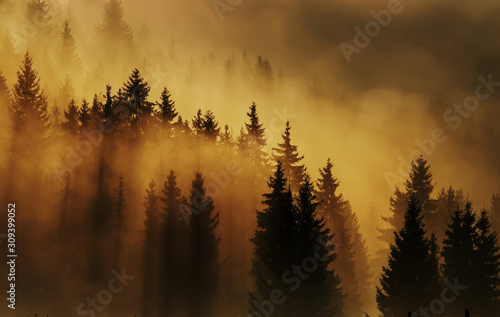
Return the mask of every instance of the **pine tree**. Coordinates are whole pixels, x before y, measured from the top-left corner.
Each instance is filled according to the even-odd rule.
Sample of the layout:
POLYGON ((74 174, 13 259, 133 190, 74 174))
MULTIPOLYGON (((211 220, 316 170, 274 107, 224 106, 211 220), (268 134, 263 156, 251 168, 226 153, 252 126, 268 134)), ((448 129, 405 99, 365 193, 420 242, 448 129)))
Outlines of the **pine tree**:
POLYGON ((456 191, 450 186, 448 190, 443 189, 438 193, 435 204, 435 213, 432 220, 429 224, 430 231, 435 234, 438 242, 441 242, 445 237, 445 232, 447 228, 447 224, 448 220, 452 217, 455 211, 460 207, 460 203, 456 194, 456 191))
POLYGON ((91 110, 88 103, 85 99, 83 99, 82 104, 78 112, 78 119, 82 130, 88 129, 90 127, 92 118, 91 111, 91 110))
POLYGON ((217 120, 216 121, 215 116, 209 109, 205 114, 203 120, 203 132, 205 139, 213 143, 217 142, 217 137, 219 136, 220 130, 217 120))
POLYGON ((147 99, 151 88, 142 76, 138 69, 134 69, 128 80, 124 85, 122 90, 123 92, 123 97, 129 110, 128 120, 132 138, 136 138, 142 135, 142 130, 146 128, 144 125, 147 117, 153 113, 152 105, 147 99))
POLYGON ((61 127, 70 134, 74 136, 78 134, 79 132, 79 111, 74 100, 71 100, 68 106, 68 110, 64 110, 64 115, 65 119, 66 120, 61 122, 61 127))
POLYGON ((160 217, 158 196, 157 196, 155 183, 153 180, 149 183, 144 202, 145 212, 146 216, 144 233, 145 237, 144 244, 143 269, 142 311, 144 316, 156 316, 156 310, 158 303, 157 295, 159 266, 158 260, 159 242, 159 231, 160 217))
POLYGON ((233 148, 234 144, 233 138, 229 127, 227 124, 224 127, 224 133, 223 131, 220 135, 220 139, 219 143, 220 145, 228 147, 230 151, 233 148))
MULTIPOLYGON (((259 304, 268 299, 272 291, 276 289, 282 290, 287 298, 292 296, 292 291, 283 283, 282 275, 290 269, 294 263, 296 252, 296 215, 291 192, 286 187, 287 181, 281 164, 278 160, 277 169, 268 184, 270 192, 263 195, 265 207, 263 211, 257 211, 257 228, 252 241, 254 246, 251 273, 254 285, 249 297, 250 313, 259 312, 259 304)), ((292 301, 287 301, 275 309, 274 316, 281 317, 294 316, 293 305, 292 301)))
POLYGON ((190 271, 190 308, 192 316, 216 316, 216 312, 213 309, 215 294, 217 290, 217 279, 220 266, 219 259, 219 251, 220 237, 217 233, 219 222, 219 213, 214 211, 214 204, 212 198, 207 195, 204 186, 204 180, 200 173, 196 173, 195 178, 192 183, 191 195, 189 199, 190 217, 189 216, 190 232, 189 245, 191 254, 190 271))
POLYGON ((430 166, 424 158, 421 155, 416 161, 412 161, 411 166, 412 168, 410 173, 409 178, 405 183, 406 191, 408 193, 413 193, 418 201, 421 205, 424 218, 429 217, 428 215, 433 211, 434 205, 434 201, 430 197, 433 191, 434 187, 432 176, 432 174, 430 171, 430 166))
POLYGON ((49 4, 42 0, 31 0, 27 3, 26 10, 26 20, 32 25, 36 26, 35 37, 32 41, 41 41, 51 35, 52 29, 51 25, 52 15, 50 11, 49 4))
POLYGON ((197 136, 201 137, 203 136, 203 132, 204 118, 201 109, 198 109, 198 110, 195 116, 193 117, 192 122, 193 129, 197 136))
POLYGON ((491 230, 491 226, 487 211, 483 209, 478 218, 475 226, 477 234, 475 244, 476 248, 476 252, 473 263, 475 268, 476 277, 475 282, 471 287, 471 291, 477 299, 476 303, 478 311, 485 311, 494 314, 500 309, 500 260, 497 233, 491 230))
POLYGON ((468 201, 463 211, 457 207, 446 232, 446 238, 443 242, 443 246, 442 255, 444 260, 443 269, 443 277, 452 282, 457 278, 459 285, 464 285, 468 287, 460 296, 460 300, 454 302, 447 308, 447 312, 462 312, 466 309, 472 309, 476 308, 474 301, 474 294, 472 294, 470 287, 476 283, 477 272, 474 271, 475 255, 476 255, 474 243, 477 239, 477 233, 475 229, 476 216, 472 209, 472 203, 468 201))
MULTIPOLYGON (((346 295, 345 302, 347 308, 347 312, 351 315, 360 314, 362 308, 359 289, 360 284, 356 274, 356 267, 355 258, 359 257, 360 262, 363 261, 362 254, 357 255, 355 251, 362 252, 366 250, 356 250, 354 242, 353 232, 356 228, 354 222, 355 218, 349 204, 338 191, 340 183, 333 175, 332 171, 333 165, 329 158, 325 167, 320 170, 320 177, 317 182, 316 196, 321 204, 318 208, 320 215, 325 218, 327 226, 332 232, 334 236, 333 240, 336 246, 336 252, 338 256, 336 263, 336 270, 342 282, 342 287, 346 295)), ((361 246, 363 241, 358 241, 361 246)))
POLYGON ((163 258, 161 264, 161 288, 162 294, 160 300, 163 314, 175 314, 176 309, 179 309, 180 302, 184 300, 185 285, 187 276, 185 268, 189 265, 188 260, 188 255, 186 251, 188 245, 186 242, 187 238, 184 221, 180 214, 180 209, 181 205, 185 205, 185 200, 181 195, 181 191, 177 184, 175 172, 172 169, 169 174, 162 190, 162 206, 164 213, 164 218, 162 222, 161 242, 162 254, 163 258))
POLYGON ((205 140, 207 140, 213 143, 217 142, 217 137, 219 136, 220 130, 219 126, 214 114, 208 109, 203 116, 201 109, 198 109, 196 116, 192 120, 192 124, 195 132, 197 136, 205 140))
POLYGON ((370 263, 368 255, 368 250, 366 244, 366 240, 361 232, 361 230, 358 218, 356 214, 352 209, 351 205, 348 201, 344 211, 346 219, 346 229, 350 232, 352 248, 352 251, 354 255, 354 270, 357 283, 357 293, 360 295, 358 300, 360 304, 356 307, 350 307, 357 311, 356 314, 360 316, 365 309, 366 311, 367 303, 371 301, 370 294, 370 284, 366 281, 371 281, 373 272, 370 263))
POLYGON ((178 114, 175 107, 175 102, 171 98, 171 94, 165 86, 160 97, 161 102, 157 103, 157 105, 159 108, 158 115, 162 124, 169 127, 174 124, 174 121, 178 114))
POLYGON ((332 264, 336 257, 336 254, 328 249, 328 244, 333 250, 332 240, 333 236, 330 233, 330 229, 326 227, 325 221, 323 217, 318 216, 316 208, 319 204, 315 198, 313 185, 308 175, 306 175, 301 185, 297 199, 297 224, 296 233, 298 237, 297 251, 295 257, 295 263, 301 265, 305 259, 309 258, 316 252, 321 249, 321 254, 320 258, 324 261, 317 261, 317 268, 308 273, 307 277, 293 295, 295 297, 288 299, 296 308, 293 316, 341 316, 343 307, 342 302, 342 291, 340 287, 340 280, 333 269, 332 264))
POLYGON ((379 309, 384 317, 393 317, 406 316, 408 311, 421 313, 419 309, 432 301, 439 293, 440 289, 435 287, 439 282, 435 280, 435 266, 437 262, 434 239, 427 239, 422 218, 421 203, 412 194, 410 197, 403 227, 399 232, 395 232, 395 241, 391 245, 388 265, 383 267, 383 273, 380 279, 381 286, 377 288, 377 294, 376 298, 379 309))
POLYGON ((131 62, 133 58, 137 55, 135 45, 131 28, 125 20, 121 2, 117 0, 109 0, 104 6, 104 11, 102 15, 102 23, 97 28, 98 42, 98 46, 103 49, 104 54, 103 58, 107 63, 127 62, 131 62))
POLYGON ((69 24, 68 20, 66 20, 63 25, 63 29, 60 36, 60 53, 59 62, 62 69, 73 76, 79 76, 80 74, 81 62, 78 56, 76 49, 76 45, 72 30, 69 24))
POLYGON ((263 150, 267 143, 265 136, 265 129, 259 119, 257 112, 257 106, 254 102, 250 107, 250 110, 247 115, 249 119, 249 123, 245 123, 246 132, 245 134, 244 141, 246 142, 245 147, 245 152, 242 153, 249 157, 250 165, 252 168, 256 168, 258 173, 263 167, 264 171, 268 168, 268 160, 267 153, 263 150))
POLYGON ((268 60, 263 58, 259 56, 255 65, 253 70, 255 78, 261 85, 261 86, 269 88, 269 86, 273 84, 274 78, 274 76, 272 68, 268 60))
POLYGON ((409 177, 405 182, 405 190, 403 191, 396 187, 394 194, 390 201, 391 209, 391 216, 382 218, 390 227, 386 229, 381 228, 379 239, 390 244, 392 237, 392 230, 399 231, 403 225, 404 217, 407 207, 407 200, 412 193, 421 205, 424 219, 426 226, 431 227, 433 218, 435 215, 435 201, 430 198, 434 187, 432 180, 432 174, 430 171, 430 167, 426 160, 421 155, 416 161, 412 161, 411 166, 412 168, 410 172, 409 177))
POLYGON ((49 126, 49 115, 47 109, 47 98, 40 86, 40 79, 37 72, 33 67, 33 60, 27 52, 21 67, 17 74, 17 81, 14 85, 12 93, 11 107, 11 111, 13 122, 15 132, 21 134, 30 136, 33 142, 36 143, 45 136, 49 126))
POLYGON ((273 160, 281 162, 285 173, 285 176, 288 180, 291 186, 292 192, 296 192, 299 187, 303 177, 306 170, 304 165, 297 164, 305 157, 303 156, 299 156, 296 145, 291 145, 290 130, 291 128, 289 123, 287 120, 285 132, 282 135, 283 143, 279 143, 277 148, 273 148, 273 151, 277 154, 273 154, 273 160))

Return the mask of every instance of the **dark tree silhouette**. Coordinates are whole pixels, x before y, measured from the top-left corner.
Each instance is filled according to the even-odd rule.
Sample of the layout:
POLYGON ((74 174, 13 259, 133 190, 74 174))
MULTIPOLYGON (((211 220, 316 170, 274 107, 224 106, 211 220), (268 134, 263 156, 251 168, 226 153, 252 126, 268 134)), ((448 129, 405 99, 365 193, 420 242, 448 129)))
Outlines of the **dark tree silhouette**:
POLYGON ((102 15, 102 23, 97 28, 97 44, 99 48, 101 48, 103 55, 103 60, 113 65, 119 62, 132 62, 133 58, 137 55, 131 28, 125 20, 121 2, 117 0, 109 0, 104 6, 104 11, 102 15))
POLYGON ((296 211, 297 223, 296 234, 298 235, 295 262, 297 265, 301 265, 305 259, 309 258, 320 249, 322 261, 317 261, 317 268, 308 274, 308 276, 297 289, 290 300, 295 308, 293 316, 342 316, 343 311, 342 294, 339 277, 332 268, 332 264, 337 256, 333 251, 335 247, 332 243, 333 236, 330 234, 330 230, 326 225, 324 218, 319 216, 316 209, 319 204, 316 200, 313 186, 308 175, 306 175, 301 185, 297 199, 297 213, 296 211))
POLYGON ((152 180, 149 184, 144 201, 145 212, 146 216, 144 234, 145 238, 144 243, 143 270, 142 308, 143 316, 156 316, 156 313, 158 305, 158 295, 157 291, 159 286, 158 278, 157 277, 159 273, 159 261, 158 257, 160 229, 160 209, 155 182, 152 180))
POLYGON ((186 225, 180 213, 181 206, 186 204, 185 200, 181 195, 181 191, 177 185, 175 172, 171 170, 169 174, 162 190, 162 206, 164 213, 164 219, 162 220, 161 243, 161 286, 160 309, 164 315, 168 314, 175 315, 186 304, 185 302, 188 297, 186 283, 188 279, 188 275, 186 269, 189 265, 188 238, 188 233, 186 225))
POLYGON ((383 273, 380 279, 381 286, 377 288, 377 294, 376 298, 379 309, 384 317, 393 317, 406 316, 408 311, 415 312, 419 311, 420 307, 426 307, 439 293, 440 289, 435 287, 440 283, 436 281, 437 263, 435 241, 426 237, 422 216, 421 205, 412 194, 410 197, 403 227, 399 232, 395 232, 395 241, 391 245, 388 265, 383 267, 383 273))
POLYGON ((471 285, 471 290, 477 298, 477 304, 478 310, 487 311, 493 314, 500 309, 500 291, 498 287, 500 284, 500 260, 497 233, 491 230, 491 226, 487 211, 483 209, 480 213, 475 226, 477 233, 477 237, 475 242, 476 248, 476 255, 474 259, 475 272, 477 273, 475 284, 471 285))
POLYGON ((174 121, 178 114, 175 107, 175 102, 171 98, 171 94, 165 86, 160 96, 160 102, 156 102, 159 109, 158 114, 160 121, 163 125, 165 127, 171 128, 174 123, 174 121))
POLYGON ((49 126, 49 115, 47 111, 47 98, 40 86, 40 79, 37 72, 33 67, 33 60, 28 52, 26 53, 22 64, 17 74, 17 81, 14 85, 12 93, 11 107, 11 111, 14 130, 17 134, 29 135, 33 145, 38 143, 45 135, 49 126))
POLYGON ((67 110, 64 110, 64 116, 65 120, 61 122, 61 125, 62 129, 69 133, 69 134, 74 136, 78 134, 79 132, 79 110, 74 100, 71 100, 68 106, 67 110))
POLYGON ((478 218, 472 208, 472 201, 467 201, 463 210, 457 208, 451 219, 444 243, 442 254, 444 259, 443 270, 444 278, 452 282, 458 279, 458 284, 468 288, 461 290, 460 299, 452 303, 447 308, 447 313, 456 313, 461 312, 465 309, 495 313, 499 307, 499 292, 497 288, 499 284, 500 262, 496 233, 491 231, 487 213, 483 210, 478 218))
POLYGON ((206 195, 206 190, 204 187, 204 181, 200 173, 196 173, 195 178, 192 183, 191 194, 189 200, 190 218, 189 216, 190 229, 189 246, 191 254, 190 259, 190 274, 189 278, 190 288, 189 306, 192 316, 216 316, 214 309, 214 300, 216 297, 218 272, 220 267, 219 256, 219 251, 220 237, 217 233, 217 229, 219 224, 219 213, 214 211, 214 204, 212 198, 206 195))
POLYGON ((299 156, 296 145, 291 144, 290 130, 291 128, 289 123, 287 120, 285 131, 282 135, 283 143, 278 143, 278 147, 271 149, 276 153, 273 156, 273 160, 281 162, 285 175, 288 180, 292 190, 292 192, 297 192, 303 177, 306 170, 305 166, 298 164, 305 156, 299 156))
POLYGON ((195 132, 197 136, 205 140, 215 143, 220 132, 220 129, 213 113, 208 109, 203 116, 201 109, 198 109, 196 116, 193 117, 192 121, 192 125, 195 132))
POLYGON ((269 88, 273 83, 274 79, 274 76, 272 68, 268 60, 263 58, 259 56, 255 65, 254 66, 253 70, 255 78, 259 84, 263 87, 269 88))
POLYGON ((83 99, 82 104, 78 111, 78 119, 82 130, 88 129, 91 125, 92 117, 91 110, 88 103, 85 99, 83 99))
MULTIPOLYGON (((285 297, 291 296, 291 292, 282 280, 282 275, 294 265, 296 250, 296 219, 291 190, 285 188, 287 181, 281 164, 278 160, 277 169, 268 184, 270 192, 263 195, 265 207, 263 211, 257 211, 257 229, 252 240, 254 247, 251 274, 253 278, 254 286, 249 298, 250 312, 259 312, 259 304, 268 299, 273 290, 278 289, 283 291, 285 297)), ((292 301, 287 301, 275 309, 274 316, 294 316, 292 301)))
POLYGON ((132 138, 137 138, 143 134, 146 127, 147 120, 153 113, 153 104, 147 101, 148 96, 151 88, 142 76, 138 69, 134 69, 127 81, 122 88, 123 94, 122 96, 129 110, 128 119, 129 127, 131 131, 130 134, 132 138))
POLYGON ((59 61, 61 69, 72 76, 80 76, 81 68, 81 62, 79 57, 77 53, 77 49, 76 44, 71 27, 70 26, 68 20, 66 20, 63 25, 63 29, 60 36, 60 48, 59 61))
POLYGON ((268 168, 268 156, 264 149, 267 143, 265 136, 265 129, 259 119, 257 112, 257 106, 254 102, 250 107, 250 110, 247 114, 250 123, 245 123, 246 132, 243 137, 240 136, 240 141, 244 141, 246 143, 239 147, 245 150, 241 153, 249 158, 249 163, 251 168, 257 168, 256 172, 268 168))

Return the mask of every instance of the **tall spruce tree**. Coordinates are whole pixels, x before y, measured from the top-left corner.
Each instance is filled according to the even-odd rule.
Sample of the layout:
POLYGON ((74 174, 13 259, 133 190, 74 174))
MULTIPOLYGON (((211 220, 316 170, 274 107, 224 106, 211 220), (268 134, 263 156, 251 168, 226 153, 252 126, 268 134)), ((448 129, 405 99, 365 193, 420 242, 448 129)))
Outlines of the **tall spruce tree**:
POLYGON ((392 240, 392 231, 398 231, 402 228, 407 207, 407 202, 411 194, 414 195, 419 204, 421 204, 422 214, 426 226, 432 229, 432 222, 435 217, 435 201, 430 198, 434 187, 432 180, 432 174, 430 171, 430 164, 421 156, 411 163, 411 170, 408 178, 405 182, 405 190, 400 190, 397 186, 393 196, 390 200, 390 206, 391 215, 388 217, 381 216, 389 228, 380 228, 380 234, 379 239, 389 244, 392 240))
POLYGON ((153 104, 147 101, 151 87, 143 77, 137 68, 132 71, 132 72, 122 89, 123 92, 122 97, 127 106, 129 111, 128 118, 128 125, 130 129, 130 134, 132 138, 138 138, 143 134, 147 121, 147 117, 153 113, 153 104))
POLYGON ((61 127, 67 132, 71 135, 77 135, 79 132, 79 110, 74 100, 71 100, 68 106, 68 110, 64 110, 64 116, 65 120, 61 122, 61 127))
POLYGON ((97 36, 98 46, 101 50, 103 59, 108 63, 115 64, 119 62, 132 62, 133 58, 137 55, 136 47, 131 29, 124 17, 123 9, 119 0, 110 0, 104 4, 104 11, 102 15, 102 22, 97 28, 97 36))
POLYGON ((476 247, 476 255, 474 259, 475 272, 477 273, 475 284, 471 285, 477 300, 478 311, 488 312, 492 314, 498 313, 500 306, 500 259, 498 243, 497 232, 491 230, 491 226, 487 211, 483 209, 480 213, 475 226, 477 234, 475 243, 476 247))
MULTIPOLYGON (((283 291, 286 298, 292 296, 292 291, 284 283, 282 279, 283 274, 290 269, 294 263, 296 252, 296 215, 291 192, 287 187, 287 182, 281 162, 278 161, 276 170, 270 178, 268 185, 270 192, 263 194, 265 207, 263 211, 257 211, 257 228, 252 241, 254 246, 251 273, 254 285, 249 298, 250 313, 259 313, 261 303, 269 298, 272 291, 279 289, 283 291)), ((274 317, 294 316, 294 309, 292 301, 287 301, 274 309, 274 317)))
POLYGON ((337 255, 331 250, 335 248, 332 242, 333 237, 330 230, 326 225, 325 219, 317 214, 318 203, 314 194, 314 188, 307 174, 300 188, 296 203, 297 242, 295 260, 296 268, 304 264, 306 259, 310 259, 312 255, 320 249, 320 254, 319 258, 324 260, 315 259, 312 267, 304 268, 308 273, 306 278, 295 291, 292 298, 288 299, 295 308, 293 316, 313 316, 317 317, 324 316, 342 316, 343 311, 342 296, 342 290, 340 286, 340 279, 333 268, 332 264, 337 255))
POLYGON ((159 249, 160 221, 160 213, 159 198, 157 194, 155 182, 152 180, 149 184, 146 190, 146 195, 144 201, 144 205, 146 217, 144 233, 143 264, 142 308, 142 312, 144 316, 156 316, 158 305, 158 295, 157 291, 159 286, 158 278, 159 270, 159 260, 158 253, 159 249))
POLYGON ((60 37, 60 48, 59 61, 61 69, 72 76, 79 76, 81 69, 81 62, 76 49, 76 44, 71 27, 70 26, 68 20, 66 20, 63 25, 60 37))
POLYGON ((159 109, 158 114, 160 121, 164 127, 169 128, 175 123, 174 121, 178 114, 175 107, 175 101, 171 99, 171 94, 165 86, 160 96, 160 102, 156 102, 159 109))
POLYGON ((189 219, 190 229, 189 245, 190 251, 190 274, 189 278, 190 290, 190 300, 189 304, 190 312, 193 317, 202 315, 207 316, 217 316, 217 312, 214 309, 214 301, 216 297, 218 273, 220 268, 219 253, 220 236, 217 232, 219 223, 219 213, 215 211, 214 203, 211 197, 207 196, 204 180, 200 173, 196 173, 195 178, 192 183, 191 194, 189 200, 190 215, 189 219))
POLYGON ((256 172, 260 172, 262 168, 267 169, 268 165, 268 160, 267 153, 263 150, 267 143, 265 136, 265 129, 260 121, 259 117, 257 113, 257 106, 254 102, 250 107, 249 111, 247 115, 249 119, 249 123, 245 123, 246 132, 245 134, 244 141, 246 142, 245 147, 245 152, 241 153, 249 157, 249 163, 252 168, 257 168, 256 172))
POLYGON ((33 143, 38 144, 41 138, 45 136, 49 126, 49 115, 47 109, 47 98, 40 86, 40 79, 37 72, 33 66, 33 59, 27 51, 19 71, 17 73, 17 81, 14 85, 12 93, 11 107, 11 111, 14 130, 16 133, 29 136, 33 143))
POLYGON ((467 309, 473 312, 482 312, 493 314, 497 312, 499 307, 499 294, 498 287, 500 283, 499 277, 500 269, 500 258, 498 254, 498 245, 496 233, 491 231, 489 220, 486 211, 482 211, 479 218, 473 210, 471 201, 467 201, 463 210, 457 208, 452 218, 447 231, 442 254, 444 259, 443 270, 444 278, 453 283, 461 285, 459 299, 447 306, 446 313, 460 313, 467 309))
POLYGON ((305 166, 298 164, 305 157, 299 155, 297 150, 297 146, 291 144, 290 130, 291 128, 289 122, 287 121, 285 130, 282 135, 283 143, 279 143, 277 148, 271 149, 276 153, 273 156, 273 160, 281 162, 286 177, 290 185, 293 192, 297 192, 303 177, 306 170, 305 166))
POLYGON ((422 216, 421 205, 415 196, 411 195, 408 202, 408 206, 403 227, 399 232, 395 232, 395 241, 391 245, 388 265, 383 267, 383 273, 380 279, 381 286, 377 288, 376 300, 383 317, 393 317, 406 316, 407 312, 420 312, 420 307, 426 307, 439 293, 440 289, 435 287, 438 283, 435 275, 437 262, 433 240, 426 237, 422 216))
POLYGON ((187 229, 180 213, 180 206, 185 205, 185 200, 181 195, 181 191, 177 184, 175 172, 171 170, 163 187, 162 192, 163 196, 161 197, 164 216, 162 220, 161 243, 161 268, 160 273, 161 283, 160 287, 161 293, 160 301, 161 305, 160 308, 163 315, 176 315, 186 303, 184 302, 188 297, 186 283, 188 276, 186 268, 189 266, 188 240, 187 229))

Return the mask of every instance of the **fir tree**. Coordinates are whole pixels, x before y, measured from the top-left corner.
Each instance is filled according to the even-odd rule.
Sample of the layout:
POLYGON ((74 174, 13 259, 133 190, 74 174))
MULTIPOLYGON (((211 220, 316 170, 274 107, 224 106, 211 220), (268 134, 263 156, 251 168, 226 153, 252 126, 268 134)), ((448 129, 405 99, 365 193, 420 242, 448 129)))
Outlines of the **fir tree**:
POLYGON ((255 78, 260 84, 261 82, 261 86, 268 87, 269 89, 269 85, 272 85, 274 80, 274 76, 272 68, 268 60, 263 58, 259 56, 255 65, 253 70, 255 78))
POLYGON ((475 255, 476 255, 474 243, 477 239, 477 233, 475 229, 476 216, 472 209, 472 203, 468 201, 463 211, 457 207, 446 232, 446 238, 443 242, 443 247, 442 254, 444 262, 443 267, 443 277, 447 280, 452 282, 456 279, 460 285, 464 285, 470 289, 464 291, 460 296, 460 300, 453 303, 447 308, 447 312, 452 312, 457 313, 462 312, 466 309, 472 309, 476 308, 474 301, 474 294, 471 293, 470 287, 476 283, 477 272, 474 271, 475 255))
POLYGON ((104 48, 104 60, 113 63, 120 61, 128 62, 136 56, 136 49, 131 28, 125 20, 121 2, 117 0, 109 0, 104 6, 104 11, 102 15, 102 23, 97 27, 98 43, 99 47, 104 48))
POLYGON ((49 126, 50 119, 47 110, 47 98, 40 86, 40 79, 37 72, 33 67, 33 60, 27 52, 21 67, 17 74, 17 81, 14 85, 12 93, 11 108, 12 119, 15 132, 25 135, 29 135, 35 143, 39 143, 36 140, 44 137, 49 126))
POLYGON ((285 176, 288 180, 292 189, 292 192, 296 192, 299 187, 303 177, 306 170, 304 165, 297 164, 305 157, 303 156, 299 156, 296 145, 291 145, 290 130, 291 128, 289 123, 287 120, 285 132, 282 135, 283 143, 279 143, 277 148, 273 148, 273 151, 277 154, 273 154, 273 160, 281 162, 285 173, 285 176))
POLYGON ((412 194, 410 197, 403 227, 399 232, 395 232, 395 241, 391 245, 388 265, 383 267, 383 273, 380 279, 381 286, 377 288, 377 294, 376 298, 379 309, 384 317, 394 317, 405 316, 408 311, 422 313, 418 310, 432 301, 439 293, 440 289, 436 287, 437 283, 435 273, 436 257, 435 243, 426 237, 422 217, 421 204, 412 194))
POLYGON ((213 143, 215 143, 220 132, 220 128, 219 128, 217 120, 216 121, 215 116, 209 109, 205 114, 203 120, 203 132, 205 139, 213 143))
POLYGON ((476 276, 475 282, 471 287, 471 291, 477 299, 476 305, 478 311, 485 311, 494 314, 500 309, 500 260, 497 233, 491 230, 491 226, 487 211, 483 209, 478 218, 475 226, 477 235, 475 243, 476 249, 476 254, 473 260, 476 276))
POLYGON ((69 24, 68 20, 66 20, 63 25, 63 29, 60 36, 60 56, 59 61, 62 69, 73 76, 80 76, 79 72, 81 67, 81 63, 76 50, 76 45, 72 30, 69 24))
POLYGON ((152 105, 147 99, 151 88, 142 76, 138 69, 134 69, 128 80, 124 85, 123 89, 123 97, 129 110, 128 120, 132 138, 137 138, 142 134, 141 129, 145 128, 143 123, 147 117, 153 113, 152 105))
POLYGON ((301 185, 297 199, 297 213, 296 211, 297 223, 296 234, 298 235, 295 259, 297 265, 301 265, 303 260, 308 258, 320 249, 322 261, 318 261, 317 268, 307 275, 307 277, 296 290, 293 298, 289 299, 296 308, 293 316, 341 316, 343 311, 342 298, 342 291, 340 287, 340 280, 332 268, 332 264, 337 255, 330 249, 334 249, 332 242, 333 237, 330 233, 330 229, 326 227, 325 221, 323 217, 318 216, 316 208, 320 204, 316 202, 313 185, 308 175, 306 175, 301 185))
POLYGON ((405 182, 405 190, 403 191, 396 187, 393 197, 390 198, 391 214, 389 217, 381 217, 390 227, 386 229, 381 228, 379 239, 387 243, 390 243, 392 239, 392 231, 399 231, 402 227, 404 220, 404 216, 407 209, 407 202, 410 194, 413 194, 421 206, 424 219, 425 222, 428 227, 432 226, 432 220, 435 214, 435 201, 430 198, 434 187, 432 180, 432 174, 430 171, 430 167, 425 159, 421 155, 416 161, 412 161, 411 166, 412 168, 410 172, 409 177, 405 182))
POLYGON ((216 233, 219 225, 219 213, 214 211, 214 204, 212 198, 207 195, 204 186, 204 181, 200 173, 196 173, 195 178, 192 183, 191 195, 189 199, 190 217, 190 232, 189 245, 191 254, 190 271, 190 276, 189 281, 191 289, 190 298, 191 300, 189 305, 192 316, 217 316, 213 309, 213 302, 217 288, 217 279, 220 266, 219 259, 219 252, 220 236, 216 233))
POLYGON ((412 161, 411 166, 412 168, 410 173, 409 178, 405 183, 406 191, 408 193, 412 193, 421 205, 424 218, 429 216, 427 215, 432 212, 434 207, 434 201, 430 197, 433 191, 434 187, 432 178, 432 174, 430 171, 430 166, 424 158, 421 155, 416 161, 412 161))
MULTIPOLYGON (((291 290, 285 291, 282 279, 282 275, 291 268, 294 263, 296 252, 296 216, 291 191, 285 187, 287 182, 281 163, 278 161, 276 170, 268 184, 270 192, 263 195, 265 207, 263 211, 257 211, 257 229, 252 240, 254 247, 251 273, 253 278, 254 286, 249 298, 250 313, 259 312, 258 307, 259 303, 268 298, 273 290, 280 289, 284 291, 284 297, 292 297, 291 290)), ((287 301, 280 306, 275 308, 274 316, 294 316, 292 301, 287 301)))
POLYGON ((90 127, 91 122, 92 118, 91 110, 88 103, 85 99, 83 99, 82 104, 82 105, 78 111, 78 118, 80 125, 82 129, 86 129, 90 127))
POLYGON ((259 117, 257 113, 257 106, 254 102, 250 107, 250 110, 247 114, 249 119, 249 123, 245 123, 246 133, 244 139, 245 143, 245 149, 246 151, 242 153, 248 156, 250 161, 250 166, 253 168, 257 168, 259 169, 268 167, 267 162, 268 160, 267 153, 263 150, 267 143, 265 136, 265 129, 260 121, 259 117))
POLYGON ((186 242, 188 237, 186 227, 180 213, 180 206, 186 203, 177 184, 175 172, 171 170, 169 174, 162 190, 162 206, 164 213, 164 218, 162 222, 161 245, 162 250, 161 275, 161 308, 164 314, 168 313, 173 314, 178 310, 188 296, 185 285, 188 278, 186 272, 186 268, 189 264, 187 251, 188 245, 186 242))
POLYGON ((61 122, 61 127, 70 134, 73 135, 77 135, 79 132, 79 111, 74 100, 71 100, 68 106, 68 110, 64 110, 64 115, 65 119, 66 120, 61 122))
POLYGON ((226 124, 224 127, 224 133, 223 131, 220 135, 220 139, 219 144, 223 146, 227 146, 230 149, 232 149, 234 145, 233 137, 232 136, 229 126, 226 124))
POLYGON ((157 103, 157 105, 159 108, 158 115, 162 124, 169 127, 174 123, 174 121, 178 114, 175 107, 175 101, 172 100, 170 93, 165 86, 160 97, 161 102, 157 103))
POLYGON ((142 311, 144 316, 156 316, 157 298, 157 290, 159 285, 157 277, 159 272, 158 254, 159 246, 159 234, 160 230, 159 226, 160 222, 159 204, 155 182, 152 180, 149 184, 144 201, 144 205, 146 217, 144 235, 145 235, 144 246, 143 269, 142 311))

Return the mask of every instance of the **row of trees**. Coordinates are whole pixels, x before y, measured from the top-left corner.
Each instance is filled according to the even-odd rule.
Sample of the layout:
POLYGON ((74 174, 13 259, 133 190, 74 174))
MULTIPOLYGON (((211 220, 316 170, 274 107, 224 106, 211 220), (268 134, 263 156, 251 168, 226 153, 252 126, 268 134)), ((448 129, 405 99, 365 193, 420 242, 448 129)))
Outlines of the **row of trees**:
MULTIPOLYGON (((413 163, 409 179, 406 183, 407 192, 403 193, 396 189, 396 198, 390 199, 394 211, 405 209, 401 227, 394 231, 393 240, 390 245, 388 264, 384 266, 377 293, 378 306, 384 317, 402 316, 409 312, 414 312, 420 316, 432 314, 452 313, 461 314, 466 309, 491 315, 500 311, 500 258, 496 231, 492 230, 488 211, 484 209, 477 213, 473 211, 472 202, 468 200, 461 204, 460 198, 452 188, 445 192, 441 191, 436 201, 429 198, 433 187, 430 167, 422 157, 413 163), (443 225, 438 221, 443 221, 447 227, 446 231, 436 231, 444 237, 440 245, 433 230, 428 230, 425 222, 426 216, 431 217, 435 223, 431 228, 438 228, 443 225), (443 288, 457 295, 442 300, 443 288), (455 209, 446 220, 450 209, 455 209)), ((395 223, 396 216, 401 216, 395 212, 394 217, 386 219, 395 223)))

